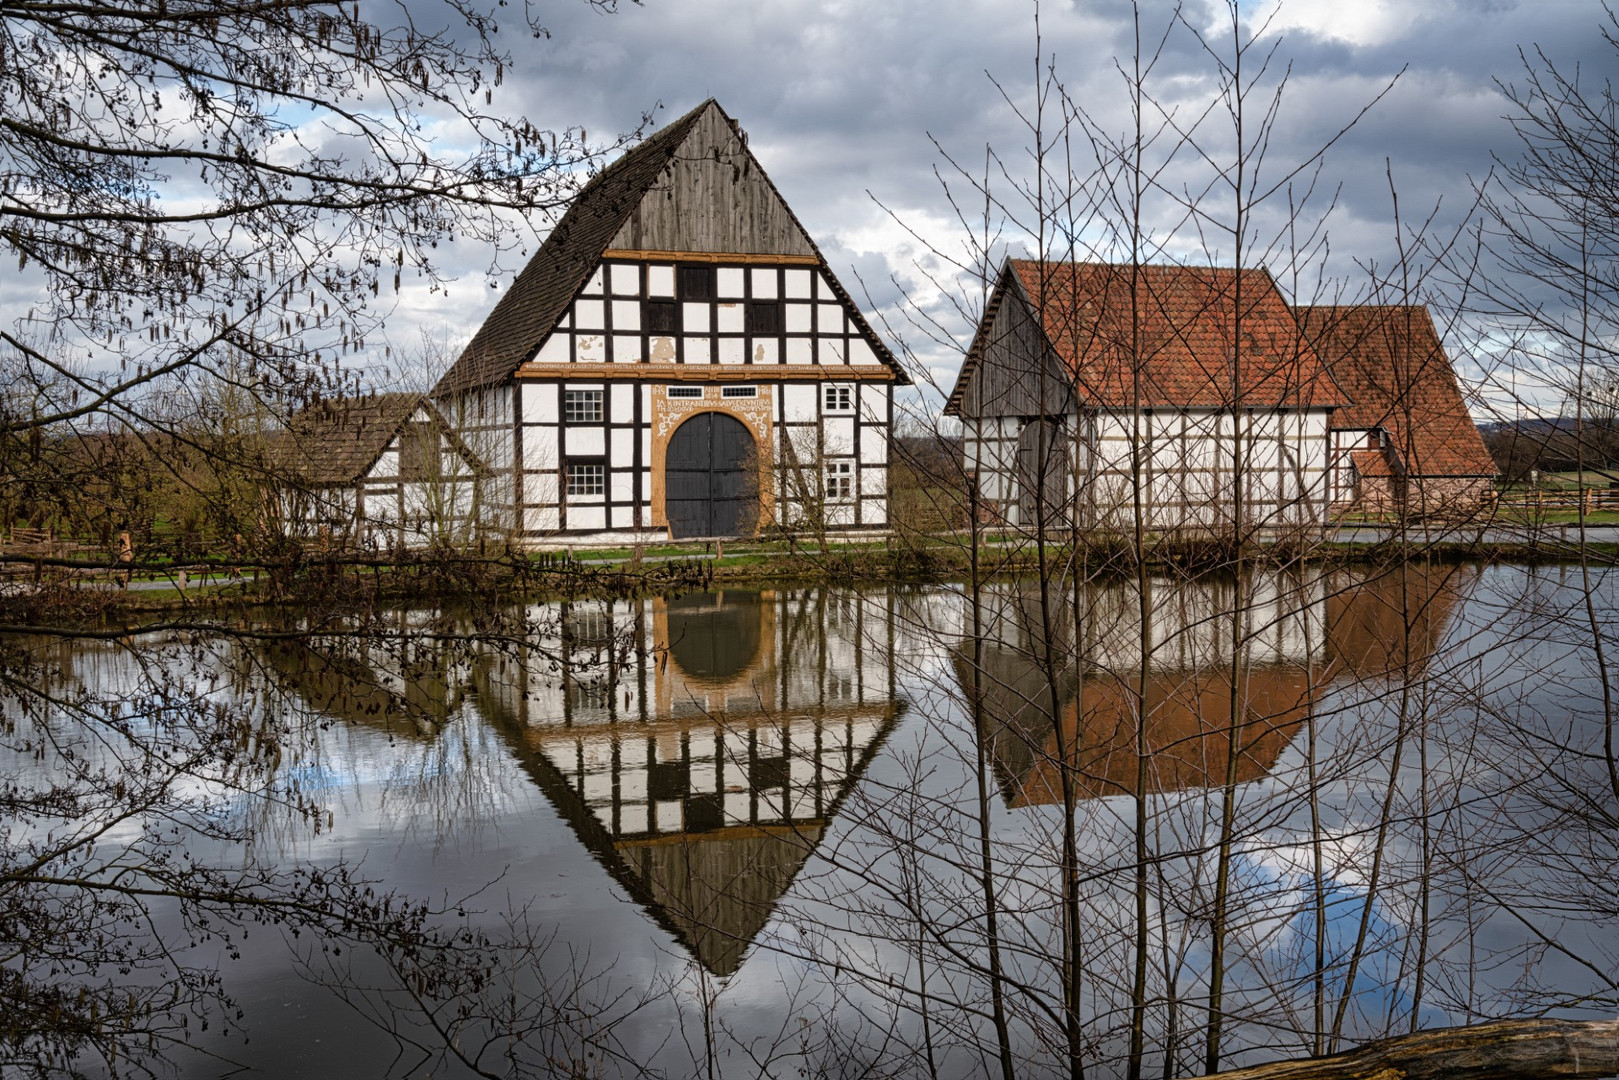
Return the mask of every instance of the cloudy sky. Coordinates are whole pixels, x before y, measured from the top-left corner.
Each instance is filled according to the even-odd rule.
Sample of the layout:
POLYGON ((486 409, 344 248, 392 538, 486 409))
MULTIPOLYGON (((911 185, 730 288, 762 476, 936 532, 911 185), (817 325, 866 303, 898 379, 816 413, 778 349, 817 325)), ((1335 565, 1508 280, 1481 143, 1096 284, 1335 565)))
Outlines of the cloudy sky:
MULTIPOLYGON (((847 285, 886 328, 891 346, 908 348, 946 386, 959 359, 949 340, 965 341, 977 286, 953 264, 970 260, 969 229, 982 230, 985 200, 954 172, 950 158, 981 174, 987 150, 994 152, 992 225, 996 256, 1034 251, 1025 191, 1034 173, 1033 136, 1019 114, 1031 116, 1043 67, 1095 130, 1112 139, 1129 128, 1128 70, 1137 51, 1130 4, 1116 0, 1047 1, 1038 8, 1029 0, 888 0, 881 4, 828 0, 651 0, 606 14, 582 2, 555 0, 542 13, 551 37, 515 43, 504 103, 544 127, 582 125, 595 138, 625 132, 649 112, 661 126, 712 95, 745 128, 757 157, 847 285), (939 176, 947 178, 966 219, 959 220, 939 176)), ((1602 4, 1586 0, 1269 0, 1243 8, 1244 21, 1267 30, 1245 59, 1245 79, 1257 77, 1247 106, 1250 144, 1285 71, 1287 80, 1257 168, 1265 187, 1305 164, 1369 103, 1370 111, 1294 184, 1295 197, 1314 176, 1314 196, 1293 239, 1284 235, 1286 188, 1258 208, 1243 262, 1264 262, 1302 296, 1365 295, 1369 267, 1389 268, 1395 254, 1390 172, 1404 221, 1440 238, 1459 227, 1495 155, 1512 156, 1515 141, 1496 80, 1522 80, 1521 50, 1541 49, 1563 69, 1606 78, 1619 55, 1601 39, 1602 4), (1332 208, 1308 265, 1287 254, 1332 208)), ((1143 3, 1142 37, 1164 43, 1148 80, 1148 91, 1209 156, 1206 161, 1184 141, 1160 135, 1152 153, 1169 187, 1205 193, 1203 229, 1162 196, 1147 208, 1147 224, 1164 257, 1232 263, 1231 194, 1211 178, 1234 158, 1230 114, 1218 107, 1218 60, 1232 55, 1226 4, 1188 0, 1178 27, 1169 4, 1143 3)), ((1095 194, 1095 155, 1077 123, 1064 146, 1061 102, 1051 94, 1045 112, 1052 184, 1095 194)), ((436 332, 449 340, 466 338, 495 299, 472 264, 436 332)), ((1117 210, 1076 214, 1080 242, 1105 255, 1117 210)), ((399 314, 431 325, 447 307, 424 298, 399 314)))

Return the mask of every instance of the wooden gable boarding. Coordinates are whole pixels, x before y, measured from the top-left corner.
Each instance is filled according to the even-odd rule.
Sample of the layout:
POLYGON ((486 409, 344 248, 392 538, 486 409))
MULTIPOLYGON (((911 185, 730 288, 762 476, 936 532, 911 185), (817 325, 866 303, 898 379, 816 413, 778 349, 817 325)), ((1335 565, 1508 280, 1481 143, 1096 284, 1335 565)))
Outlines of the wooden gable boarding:
POLYGON ((520 538, 539 539, 558 532, 661 536, 672 524, 664 461, 679 427, 698 413, 725 414, 744 426, 768 481, 758 493, 759 521, 790 523, 824 502, 828 525, 841 528, 881 528, 887 521, 887 464, 893 388, 906 379, 747 147, 746 135, 716 103, 709 100, 626 154, 587 185, 435 391, 468 403, 459 411, 499 453, 509 478, 511 526, 520 538))

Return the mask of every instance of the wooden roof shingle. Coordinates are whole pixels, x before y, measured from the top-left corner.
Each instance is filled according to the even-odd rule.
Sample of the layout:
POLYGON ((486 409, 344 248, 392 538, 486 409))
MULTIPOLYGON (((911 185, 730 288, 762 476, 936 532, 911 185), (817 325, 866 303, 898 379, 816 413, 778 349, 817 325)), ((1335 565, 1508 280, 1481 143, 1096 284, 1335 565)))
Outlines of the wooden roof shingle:
POLYGON ((296 482, 316 486, 352 483, 369 471, 393 437, 426 397, 419 392, 392 392, 360 397, 321 401, 289 417, 285 431, 272 443, 271 461, 278 470, 296 482))

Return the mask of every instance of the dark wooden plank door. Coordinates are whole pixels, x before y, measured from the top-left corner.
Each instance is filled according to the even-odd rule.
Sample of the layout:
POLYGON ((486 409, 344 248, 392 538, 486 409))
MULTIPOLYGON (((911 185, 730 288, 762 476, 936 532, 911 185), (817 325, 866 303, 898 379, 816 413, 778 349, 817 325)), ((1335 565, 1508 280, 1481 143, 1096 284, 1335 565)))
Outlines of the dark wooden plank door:
POLYGON ((665 457, 665 505, 672 536, 678 538, 701 536, 734 536, 753 532, 757 517, 757 484, 753 476, 754 440, 744 424, 729 415, 702 412, 682 423, 671 439, 665 457))

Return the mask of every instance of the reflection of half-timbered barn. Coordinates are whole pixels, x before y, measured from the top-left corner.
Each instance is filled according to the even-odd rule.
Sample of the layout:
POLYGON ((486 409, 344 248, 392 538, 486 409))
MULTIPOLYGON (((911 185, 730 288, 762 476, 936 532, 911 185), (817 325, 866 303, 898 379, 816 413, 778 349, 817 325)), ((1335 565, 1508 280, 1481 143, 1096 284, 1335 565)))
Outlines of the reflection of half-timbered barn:
POLYGON ((1297 309, 1300 325, 1319 351, 1351 404, 1333 417, 1333 501, 1374 512, 1403 511, 1419 515, 1473 513, 1488 505, 1497 469, 1469 413, 1449 359, 1427 309, 1421 305, 1315 307, 1297 309))
POLYGON ((1141 628, 1134 592, 1115 586, 1092 586, 1083 602, 1088 628, 1084 639, 1053 642, 1057 661, 1055 714, 1036 595, 1013 586, 990 594, 984 636, 976 651, 968 640, 952 653, 957 681, 987 741, 1003 795, 1009 806, 1043 805, 1062 801, 1063 764, 1079 799, 1132 794, 1136 789, 1138 731, 1147 749, 1146 793, 1162 794, 1260 779, 1270 772, 1327 690, 1346 679, 1415 678, 1443 641, 1450 613, 1466 582, 1454 568, 1401 568, 1362 580, 1343 575, 1309 581, 1276 574, 1256 579, 1242 614, 1251 635, 1240 664, 1240 692, 1232 695, 1231 629, 1237 606, 1234 582, 1218 579, 1153 581, 1151 588, 1151 663, 1143 679, 1139 659, 1141 628))
POLYGON ((481 447, 504 482, 486 510, 523 542, 593 533, 625 538, 750 535, 761 523, 810 520, 836 528, 880 528, 887 524, 887 463, 893 387, 905 378, 749 150, 744 132, 710 100, 627 153, 588 184, 434 391, 471 444, 481 447))
POLYGON ((1163 266, 1124 266, 1007 260, 945 410, 963 419, 968 469, 975 471, 984 501, 1014 526, 1068 520, 1098 527, 1130 527, 1139 504, 1144 524, 1153 529, 1226 529, 1238 521, 1255 527, 1322 522, 1328 509, 1329 418, 1342 397, 1267 271, 1163 266))
POLYGON ((531 774, 609 873, 714 974, 731 974, 822 837, 899 714, 888 650, 869 647, 892 642, 893 618, 887 602, 811 593, 727 592, 676 599, 565 605, 546 657, 487 667, 480 681, 480 704, 513 741, 531 774))

